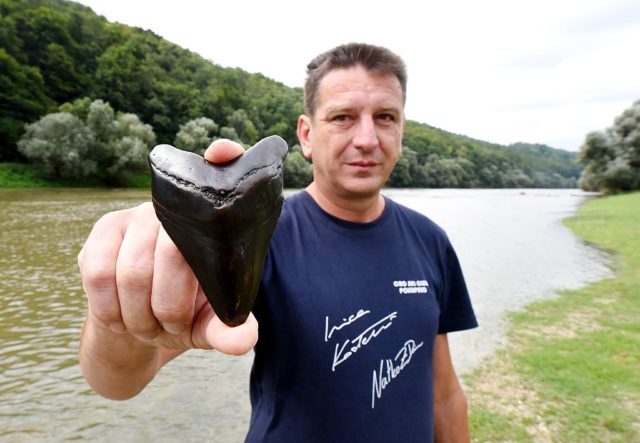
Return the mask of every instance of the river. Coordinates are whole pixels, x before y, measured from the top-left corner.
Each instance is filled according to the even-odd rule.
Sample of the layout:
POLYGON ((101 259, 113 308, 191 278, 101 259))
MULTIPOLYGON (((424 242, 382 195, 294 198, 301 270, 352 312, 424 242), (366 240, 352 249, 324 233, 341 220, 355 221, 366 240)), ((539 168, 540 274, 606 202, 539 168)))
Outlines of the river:
MULTIPOLYGON (((230 357, 214 352, 194 351, 167 365, 150 385, 134 399, 124 402, 109 401, 96 395, 85 385, 77 361, 78 338, 86 306, 75 258, 94 222, 105 212, 128 207, 150 199, 148 190, 36 190, 0 190, 0 363, 0 441, 15 442, 29 441, 46 442, 74 440, 104 442, 242 441, 249 419, 248 378, 252 356, 230 357)), ((386 190, 386 195, 425 214, 444 227, 459 255, 481 328, 451 335, 453 360, 459 373, 471 369, 502 343, 506 312, 518 310, 531 301, 555 296, 557 290, 578 287, 611 274, 605 254, 574 237, 560 221, 573 213, 589 196, 577 190, 530 190, 386 190)))

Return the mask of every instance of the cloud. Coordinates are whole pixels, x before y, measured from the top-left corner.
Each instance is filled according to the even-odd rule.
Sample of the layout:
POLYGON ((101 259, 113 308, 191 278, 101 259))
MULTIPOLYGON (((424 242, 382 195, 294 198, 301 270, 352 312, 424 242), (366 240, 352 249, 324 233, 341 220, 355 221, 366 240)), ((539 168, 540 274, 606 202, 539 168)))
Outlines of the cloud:
POLYGON ((569 26, 569 30, 577 32, 584 32, 588 33, 597 32, 605 32, 613 30, 619 30, 623 28, 640 26, 640 7, 636 0, 625 0, 621 1, 615 1, 607 2, 606 6, 602 5, 598 12, 579 19, 569 26))

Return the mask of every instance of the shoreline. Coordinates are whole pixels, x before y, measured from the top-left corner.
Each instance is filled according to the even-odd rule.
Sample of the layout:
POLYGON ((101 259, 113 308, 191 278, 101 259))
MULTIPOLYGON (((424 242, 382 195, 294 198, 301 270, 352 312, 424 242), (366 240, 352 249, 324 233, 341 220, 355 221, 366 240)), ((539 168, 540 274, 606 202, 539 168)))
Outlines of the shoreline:
POLYGON ((565 441, 640 441, 640 380, 640 277, 635 275, 640 266, 640 193, 635 193, 589 200, 580 206, 577 213, 562 221, 579 238, 613 255, 613 276, 592 282, 579 289, 558 291, 556 297, 531 303, 522 310, 507 315, 506 344, 498 349, 477 367, 463 373, 462 378, 470 404, 470 423, 474 441, 546 442, 565 441))
MULTIPOLYGON (((507 206, 512 209, 502 212, 491 209, 487 213, 475 212, 478 204, 465 204, 460 211, 482 221, 473 226, 474 235, 467 236, 468 222, 454 224, 446 228, 457 247, 480 327, 475 329, 450 334, 449 343, 454 365, 459 375, 463 376, 471 372, 506 345, 506 337, 510 314, 522 311, 532 302, 557 299, 561 290, 580 289, 593 282, 613 275, 610 255, 579 238, 562 221, 577 214, 580 207, 593 198, 593 194, 575 190, 511 189, 504 192, 492 190, 493 196, 500 194, 500 206, 507 206), (482 251, 492 250, 490 257, 482 251)), ((474 190, 469 196, 475 196, 476 192, 485 193, 484 207, 495 208, 491 192, 474 190)), ((438 193, 438 198, 447 195, 438 193)))

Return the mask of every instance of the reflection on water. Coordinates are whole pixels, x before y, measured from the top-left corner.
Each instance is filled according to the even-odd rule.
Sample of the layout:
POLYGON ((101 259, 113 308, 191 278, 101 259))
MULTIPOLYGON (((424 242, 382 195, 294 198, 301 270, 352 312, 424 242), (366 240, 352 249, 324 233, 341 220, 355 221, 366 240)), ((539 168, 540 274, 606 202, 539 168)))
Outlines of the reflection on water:
MULTIPOLYGON (((237 358, 224 356, 214 352, 192 352, 169 364, 142 394, 127 402, 115 402, 103 399, 92 393, 83 380, 77 362, 78 338, 86 306, 76 265, 76 255, 95 221, 105 212, 132 206, 149 199, 148 191, 72 190, 0 190, 0 245, 0 418, 0 441, 50 441, 73 440, 112 441, 205 441, 230 442, 242 440, 249 417, 248 382, 251 356, 237 358)), ((399 201, 428 215, 447 230, 462 262, 482 328, 452 337, 453 356, 460 370, 468 369, 500 342, 504 311, 517 309, 533 299, 552 296, 554 288, 574 287, 608 274, 602 254, 572 237, 559 221, 574 212, 585 196, 575 191, 519 191, 400 190, 386 192, 399 201)))

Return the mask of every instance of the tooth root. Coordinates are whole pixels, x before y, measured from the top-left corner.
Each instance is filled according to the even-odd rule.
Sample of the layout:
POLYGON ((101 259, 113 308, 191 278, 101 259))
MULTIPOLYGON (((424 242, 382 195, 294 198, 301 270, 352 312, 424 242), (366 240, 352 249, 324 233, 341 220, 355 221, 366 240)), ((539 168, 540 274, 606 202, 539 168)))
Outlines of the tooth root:
POLYGON ((193 271, 216 314, 226 325, 235 326, 244 323, 255 301, 267 249, 281 210, 283 199, 282 163, 287 153, 287 145, 281 138, 273 136, 261 141, 236 160, 224 165, 214 165, 206 162, 199 156, 165 145, 154 148, 149 157, 152 173, 152 200, 159 219, 193 271))

